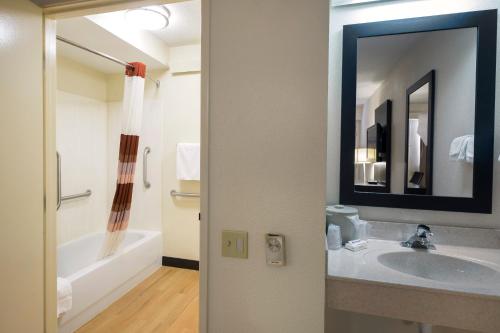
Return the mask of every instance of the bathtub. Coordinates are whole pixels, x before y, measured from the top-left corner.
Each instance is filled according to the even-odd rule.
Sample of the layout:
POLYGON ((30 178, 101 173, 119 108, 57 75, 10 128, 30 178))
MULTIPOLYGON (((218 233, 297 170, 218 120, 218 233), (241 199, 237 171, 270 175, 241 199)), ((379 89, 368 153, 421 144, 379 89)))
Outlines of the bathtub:
POLYGON ((66 333, 73 332, 90 320, 115 301, 151 274, 161 266, 162 240, 160 231, 129 230, 124 240, 116 254, 102 260, 96 260, 103 243, 104 233, 93 233, 58 246, 58 276, 68 279, 71 283, 73 292, 73 305, 71 310, 59 317, 59 333, 66 333))

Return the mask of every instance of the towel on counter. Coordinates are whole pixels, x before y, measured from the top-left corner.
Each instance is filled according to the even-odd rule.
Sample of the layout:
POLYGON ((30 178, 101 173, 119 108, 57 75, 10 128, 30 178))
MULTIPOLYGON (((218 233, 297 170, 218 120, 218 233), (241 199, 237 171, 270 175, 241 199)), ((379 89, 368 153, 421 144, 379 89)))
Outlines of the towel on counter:
POLYGON ((68 312, 72 307, 72 287, 70 282, 66 279, 58 277, 57 280, 57 317, 59 318, 61 314, 68 312))
POLYGON ((200 180, 200 143, 177 143, 177 150, 176 171, 178 180, 200 180))
POLYGON ((465 161, 469 163, 473 163, 474 157, 474 135, 467 135, 458 137, 453 140, 450 146, 449 156, 451 160, 456 161, 465 161))

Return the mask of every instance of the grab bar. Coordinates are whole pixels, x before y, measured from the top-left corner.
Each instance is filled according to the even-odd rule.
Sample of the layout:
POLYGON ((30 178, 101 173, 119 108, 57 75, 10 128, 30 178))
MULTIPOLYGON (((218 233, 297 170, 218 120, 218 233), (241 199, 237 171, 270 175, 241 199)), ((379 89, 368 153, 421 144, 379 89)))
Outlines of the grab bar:
POLYGON ((83 193, 82 193, 71 195, 61 197, 61 201, 63 201, 75 199, 84 197, 88 197, 91 196, 92 192, 92 191, 88 189, 83 193))
POLYGON ((56 151, 57 167, 57 209, 58 211, 63 201, 75 199, 85 197, 89 197, 92 193, 92 191, 88 189, 83 193, 65 196, 62 196, 62 192, 61 190, 62 186, 61 175, 61 157, 58 151, 57 153, 56 151))
POLYGON ((170 193, 171 196, 174 197, 184 197, 199 198, 200 196, 200 194, 198 193, 180 192, 175 191, 177 190, 171 190, 170 193))
POLYGON ((59 210, 60 207, 62 202, 61 189, 61 160, 60 155, 57 151, 56 153, 57 165, 57 197, 56 202, 57 204, 56 211, 59 210))
POLYGON ((144 187, 147 189, 151 187, 151 183, 148 180, 148 175, 147 173, 148 165, 147 161, 148 155, 151 151, 151 149, 150 147, 146 147, 144 148, 143 157, 143 179, 144 187))

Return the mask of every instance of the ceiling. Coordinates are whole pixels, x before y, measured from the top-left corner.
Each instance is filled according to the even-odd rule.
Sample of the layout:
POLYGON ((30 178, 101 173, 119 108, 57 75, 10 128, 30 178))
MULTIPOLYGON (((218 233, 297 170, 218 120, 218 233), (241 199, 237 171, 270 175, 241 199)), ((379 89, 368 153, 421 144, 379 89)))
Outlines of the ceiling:
MULTIPOLYGON (((144 62, 149 69, 167 69, 168 47, 199 43, 201 39, 201 0, 196 0, 173 3, 167 6, 171 14, 169 26, 162 30, 153 32, 149 31, 131 31, 131 27, 124 19, 124 11, 114 12, 81 17, 57 20, 57 34, 87 47, 107 54, 119 59, 127 61, 131 59, 144 62), (126 36, 128 30, 135 35, 147 37, 149 44, 157 44, 154 48, 167 50, 165 59, 160 59, 159 55, 150 53, 147 48, 136 47, 133 41, 122 38, 124 34, 116 33, 120 28, 126 36), (98 24, 103 21, 110 23, 113 29, 107 29, 106 25, 98 24)), ((57 46, 58 54, 96 70, 107 74, 123 72, 123 67, 108 60, 58 41, 57 46)))
POLYGON ((153 32, 158 37, 170 46, 174 46, 197 43, 201 42, 201 0, 193 0, 191 1, 181 2, 170 4, 166 6, 169 10, 171 14, 169 26, 165 29, 153 32))
MULTIPOLYGON (((197 43, 201 42, 201 0, 191 0, 182 2, 172 3, 164 6, 169 10, 171 15, 169 21, 169 25, 164 29, 156 31, 148 31, 163 41, 169 46, 176 46, 197 43)), ((90 16, 91 18, 106 19, 110 20, 119 25, 129 25, 124 18, 125 11, 118 11, 114 12, 99 14, 90 16)))
POLYGON ((369 97, 377 90, 390 73, 394 67, 408 51, 410 47, 423 38, 425 33, 414 33, 412 34, 393 35, 362 38, 358 40, 357 73, 357 104, 364 104, 369 97))

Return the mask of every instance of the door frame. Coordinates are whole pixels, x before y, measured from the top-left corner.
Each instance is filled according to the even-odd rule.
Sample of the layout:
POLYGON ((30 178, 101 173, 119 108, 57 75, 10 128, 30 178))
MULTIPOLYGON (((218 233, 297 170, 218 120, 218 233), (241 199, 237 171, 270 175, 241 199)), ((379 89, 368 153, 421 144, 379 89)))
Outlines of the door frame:
MULTIPOLYGON (((149 5, 174 3, 188 0, 88 0, 74 3, 50 6, 44 9, 43 25, 44 45, 43 57, 44 65, 44 196, 45 203, 44 224, 44 303, 45 333, 54 333, 58 331, 56 310, 57 306, 57 258, 56 194, 57 190, 56 181, 56 96, 57 84, 56 51, 56 20, 66 18, 134 8, 149 5)), ((208 207, 208 194, 209 156, 208 152, 209 128, 209 54, 210 0, 201 0, 202 12, 201 61, 201 124, 200 128, 201 154, 200 209, 200 254, 199 332, 204 333, 208 331, 208 207)))

